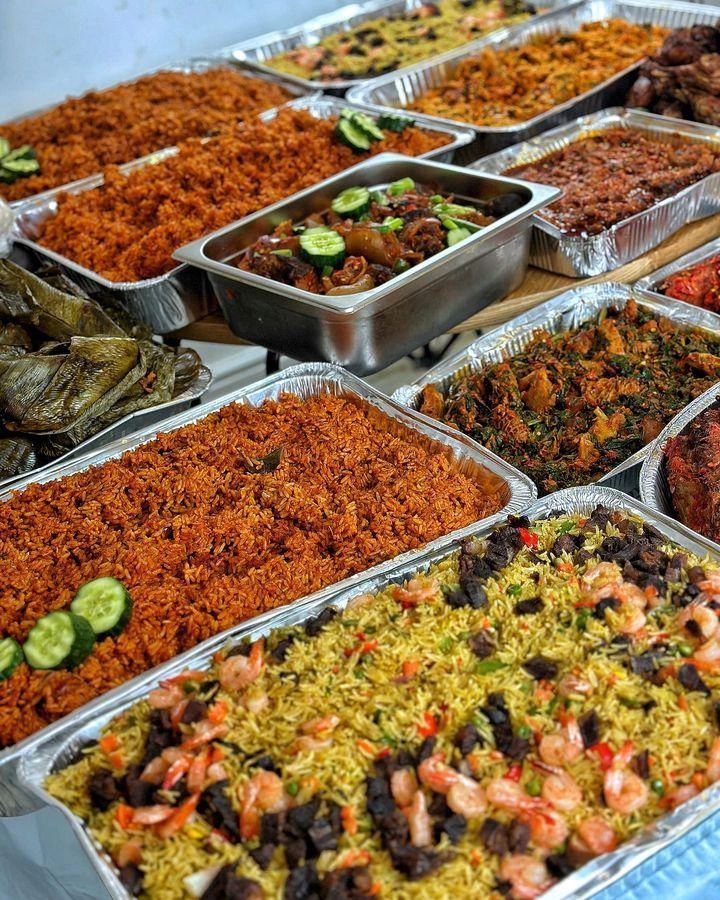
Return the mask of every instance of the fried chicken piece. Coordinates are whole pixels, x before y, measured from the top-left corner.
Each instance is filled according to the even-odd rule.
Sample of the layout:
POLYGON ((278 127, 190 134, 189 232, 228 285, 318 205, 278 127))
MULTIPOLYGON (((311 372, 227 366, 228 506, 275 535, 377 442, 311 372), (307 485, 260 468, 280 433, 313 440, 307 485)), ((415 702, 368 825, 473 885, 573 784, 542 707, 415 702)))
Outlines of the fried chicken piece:
POLYGON ((577 459, 576 463, 579 468, 584 469, 589 469, 600 459, 600 453, 594 444, 589 434, 581 434, 578 440, 577 454, 577 459))
POLYGON ((617 411, 608 417, 601 409, 596 408, 594 412, 596 419, 590 431, 600 445, 617 436, 621 427, 623 426, 626 420, 625 414, 621 411, 617 411))
POLYGON ((518 414, 518 413, 506 406, 498 405, 493 411, 491 419, 493 427, 500 431, 506 439, 516 444, 521 445, 529 441, 530 437, 530 431, 518 414))
POLYGON ((707 375, 714 376, 720 375, 720 357, 709 353, 695 352, 691 352, 680 361, 680 366, 684 369, 690 369, 707 375))
POLYGON ((586 330, 580 331, 567 341, 567 346, 570 351, 584 355, 588 354, 593 347, 595 335, 595 328, 593 327, 586 330))
POLYGON ((596 380, 587 380, 582 383, 582 394, 587 403, 595 407, 599 407, 605 404, 611 403, 623 396, 629 396, 639 393, 642 389, 640 383, 635 379, 627 377, 620 377, 616 378, 600 378, 596 380))
POLYGON ((607 344, 607 351, 611 354, 621 354, 625 353, 625 344, 614 320, 606 317, 599 325, 597 330, 607 344))
POLYGON ((553 384, 546 369, 542 368, 533 371, 518 382, 523 402, 528 408, 537 413, 543 413, 554 406, 557 395, 553 384))
POLYGON ((419 410, 422 413, 430 417, 442 421, 445 410, 445 401, 443 396, 439 390, 433 385, 427 385, 422 389, 421 396, 421 404, 419 410))
POLYGON ((515 375, 512 370, 511 366, 508 362, 504 362, 497 365, 494 370, 493 379, 489 384, 489 401, 491 405, 514 404, 521 402, 521 396, 518 382, 515 375))

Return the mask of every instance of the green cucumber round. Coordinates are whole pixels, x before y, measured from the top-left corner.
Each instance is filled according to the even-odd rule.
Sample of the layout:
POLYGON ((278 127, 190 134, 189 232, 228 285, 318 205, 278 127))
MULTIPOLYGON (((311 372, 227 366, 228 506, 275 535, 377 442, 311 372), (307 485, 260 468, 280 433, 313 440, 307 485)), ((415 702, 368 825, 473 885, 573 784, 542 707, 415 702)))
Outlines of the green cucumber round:
POLYGON ((22 648, 27 662, 32 668, 39 669, 74 668, 82 662, 92 651, 95 641, 95 636, 91 626, 85 619, 70 612, 56 611, 41 618, 30 631, 22 648))
POLYGON ((87 620, 96 636, 102 635, 117 636, 123 631, 129 620, 132 612, 132 600, 125 586, 113 577, 101 577, 85 584, 77 592, 71 604, 71 612, 87 620))
POLYGON ((17 641, 9 637, 0 641, 0 681, 6 680, 23 660, 24 656, 22 649, 17 641))
POLYGON ((302 257, 317 268, 322 269, 327 266, 334 268, 344 262, 346 247, 343 237, 331 229, 325 232, 320 232, 313 230, 308 230, 300 236, 300 248, 302 257))
POLYGON ((339 138, 356 152, 365 152, 369 150, 371 142, 369 137, 358 127, 354 123, 352 119, 346 118, 340 118, 336 126, 335 132, 339 138))
POLYGON ((379 128, 389 130, 395 132, 401 132, 413 125, 415 120, 412 118, 395 114, 381 114, 376 121, 379 128))
POLYGON ((365 187, 358 186, 345 189, 332 200, 331 207, 332 211, 338 215, 357 219, 369 209, 370 205, 370 191, 365 187))

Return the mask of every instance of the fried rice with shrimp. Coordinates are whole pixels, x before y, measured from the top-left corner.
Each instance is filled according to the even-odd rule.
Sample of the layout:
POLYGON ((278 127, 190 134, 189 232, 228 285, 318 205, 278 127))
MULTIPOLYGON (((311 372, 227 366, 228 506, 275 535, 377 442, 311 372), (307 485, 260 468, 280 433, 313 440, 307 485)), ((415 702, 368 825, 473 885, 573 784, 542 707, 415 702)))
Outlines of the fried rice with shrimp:
POLYGON ((330 607, 305 623, 217 653, 212 670, 180 672, 117 717, 74 763, 48 777, 45 788, 81 819, 113 860, 128 891, 144 898, 369 898, 536 897, 568 873, 643 831, 648 824, 720 778, 719 704, 720 692, 720 569, 671 544, 659 531, 634 517, 598 506, 588 517, 562 514, 535 523, 516 517, 406 582, 353 598, 343 612, 330 607))

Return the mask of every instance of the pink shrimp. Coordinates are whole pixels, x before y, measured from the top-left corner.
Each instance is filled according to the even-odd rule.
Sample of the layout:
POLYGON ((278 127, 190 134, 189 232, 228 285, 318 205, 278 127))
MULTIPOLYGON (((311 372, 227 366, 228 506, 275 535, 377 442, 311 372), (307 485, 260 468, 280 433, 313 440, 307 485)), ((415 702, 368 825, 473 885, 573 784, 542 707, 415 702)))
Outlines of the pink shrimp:
POLYGON ((158 804, 156 805, 136 808, 133 813, 132 820, 132 825, 145 826, 159 824, 169 818, 176 810, 171 806, 164 804, 158 804))
POLYGON ((695 652, 693 656, 689 661, 698 664, 700 667, 712 669, 720 667, 720 632, 716 632, 711 638, 703 643, 695 652))
POLYGON ((678 613, 677 624, 681 627, 685 627, 693 636, 700 637, 705 641, 711 639, 718 630, 718 618, 716 612, 703 604, 697 598, 678 613), (686 628, 691 621, 693 622, 692 628, 686 628))
POLYGON ((616 753, 611 767, 605 773, 603 785, 603 793, 607 806, 611 809, 622 814, 628 815, 640 809, 647 802, 648 794, 648 788, 644 781, 636 774, 626 768, 632 756, 634 747, 632 741, 626 741, 622 748, 616 753))
POLYGON ((542 760, 549 765, 562 767, 566 764, 574 761, 583 752, 584 746, 582 735, 576 720, 573 716, 569 716, 563 728, 559 731, 542 737, 538 748, 538 752, 542 760))
POLYGON ((590 695, 594 690, 593 685, 587 680, 572 673, 568 673, 559 680, 558 687, 558 692, 560 696, 567 698, 573 697, 575 695, 590 695))
POLYGON ((264 666, 263 651, 264 640, 261 638, 253 643, 251 651, 248 657, 241 655, 235 655, 226 658, 219 667, 218 676, 221 685, 225 690, 236 691, 241 690, 257 679, 264 666))
POLYGON ((643 610, 634 605, 629 603, 623 605, 615 614, 615 626, 620 634, 631 635, 635 634, 645 627, 647 620, 643 610))
POLYGON ((689 784, 681 785, 667 792, 662 799, 662 804, 665 808, 672 809, 683 804, 694 797, 698 795, 699 791, 698 787, 691 783, 689 784))
POLYGON ((582 801, 583 795, 581 787, 569 773, 562 771, 549 774, 542 785, 541 794, 542 798, 554 808, 559 811, 568 812, 576 808, 582 801))
POLYGON ((148 702, 151 707, 159 710, 172 708, 186 697, 180 684, 171 684, 166 687, 157 688, 151 691, 148 696, 148 702))
POLYGON ((463 815, 467 819, 477 818, 484 813, 487 808, 487 800, 484 789, 477 781, 461 774, 459 780, 450 787, 446 799, 448 805, 453 812, 463 815))
POLYGON ((511 887, 511 896, 517 900, 533 900, 541 895, 553 884, 553 880, 543 862, 528 855, 520 854, 514 854, 504 858, 501 863, 499 873, 501 879, 510 883, 511 887))
POLYGON ((254 692, 254 693, 243 698, 243 704, 248 711, 256 715, 263 711, 270 704, 269 696, 264 692, 254 692))
POLYGON ((296 739, 292 747, 292 751, 296 753, 301 752, 310 752, 328 748, 333 745, 333 738, 327 738, 323 739, 310 735, 304 735, 296 739))
POLYGON ((568 845, 568 856, 575 865, 582 865, 590 859, 615 849, 618 843, 617 835, 612 827, 600 815, 587 818, 579 823, 576 831, 570 838, 568 845))
POLYGON ((396 803, 401 808, 409 807, 418 788, 418 781, 412 768, 398 768, 392 774, 390 780, 390 785, 392 796, 396 803))
POLYGON ((287 810, 291 804, 291 800, 279 776, 269 771, 259 770, 243 785, 242 792, 240 823, 241 836, 246 840, 256 836, 259 831, 260 817, 262 813, 277 813, 287 810))
POLYGON ((409 580, 404 587, 396 586, 393 592, 393 596, 395 600, 401 603, 404 607, 415 606, 422 602, 434 599, 439 594, 439 587, 437 581, 433 578, 425 576, 419 576, 409 580))
POLYGON ((707 781, 711 784, 720 780, 720 737, 716 737, 711 747, 708 764, 706 770, 707 781))
POLYGON ((531 839, 537 848, 551 850, 561 845, 568 837, 569 829, 564 819, 560 813, 551 809, 538 809, 527 812, 521 812, 521 818, 530 826, 531 839))
POLYGON ((312 719, 307 721, 300 726, 304 734, 316 734, 333 731, 341 721, 339 717, 335 715, 329 715, 324 717, 312 719))
POLYGON ((430 816, 428 812, 425 795, 422 790, 418 789, 415 793, 407 813, 409 829, 410 829, 411 843, 417 847, 425 847, 432 845, 432 824, 430 816))
POLYGON ((371 593, 363 593, 352 598, 346 605, 345 610, 356 610, 366 605, 375 599, 375 595, 371 593))
POLYGON ((418 775, 422 784, 438 793, 447 794, 451 786, 459 780, 461 774, 445 763, 443 753, 437 753, 422 761, 418 767, 418 775))
POLYGON ((715 596, 720 595, 720 572, 712 572, 703 580, 698 583, 699 590, 706 592, 715 596))
POLYGON ((581 592, 585 595, 590 595, 590 598, 596 603, 604 597, 597 596, 599 591, 603 591, 607 586, 615 586, 621 580, 621 572, 619 567, 615 563, 607 562, 602 562, 587 570, 581 579, 581 592))
POLYGON ((498 778, 490 781, 487 785, 485 791, 487 800, 493 805, 501 809, 527 811, 545 807, 545 803, 542 799, 528 795, 520 785, 508 779, 498 778))

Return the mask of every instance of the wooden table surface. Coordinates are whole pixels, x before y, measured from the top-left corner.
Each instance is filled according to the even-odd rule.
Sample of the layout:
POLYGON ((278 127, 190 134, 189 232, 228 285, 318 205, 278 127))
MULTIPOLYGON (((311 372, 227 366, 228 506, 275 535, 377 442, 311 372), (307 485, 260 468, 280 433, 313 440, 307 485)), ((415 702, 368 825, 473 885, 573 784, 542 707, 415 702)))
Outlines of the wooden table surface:
MULTIPOLYGON (((453 332, 472 330, 486 330, 501 324, 566 289, 584 284, 612 281, 632 283, 694 249, 720 236, 720 214, 688 225, 650 252, 612 272, 586 279, 576 279, 558 275, 533 267, 529 268, 526 278, 518 289, 487 307, 453 328, 453 332)), ((244 344, 248 342, 234 336, 220 313, 203 318, 171 335, 172 339, 185 339, 230 344, 244 344)))

